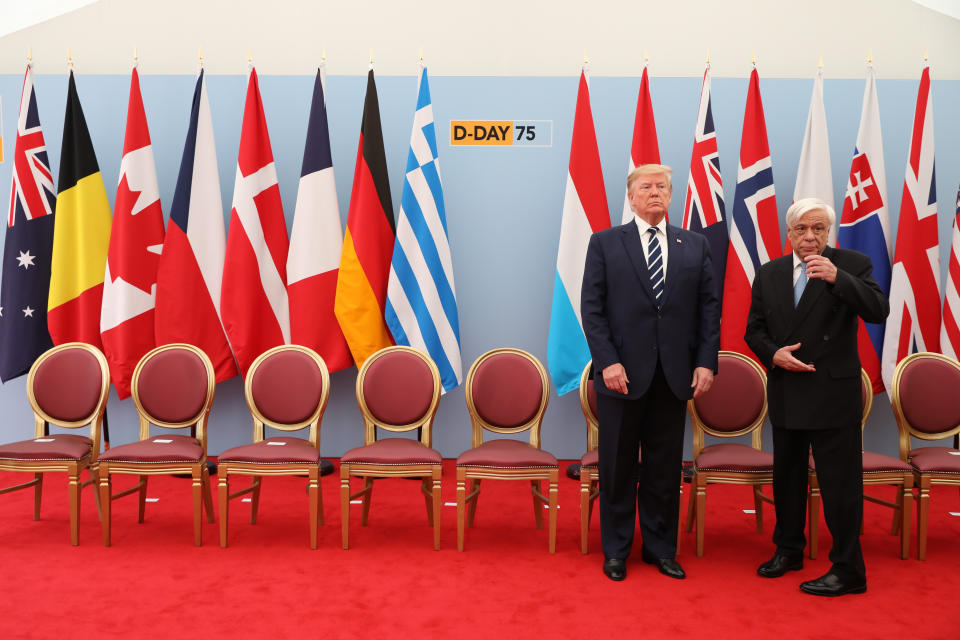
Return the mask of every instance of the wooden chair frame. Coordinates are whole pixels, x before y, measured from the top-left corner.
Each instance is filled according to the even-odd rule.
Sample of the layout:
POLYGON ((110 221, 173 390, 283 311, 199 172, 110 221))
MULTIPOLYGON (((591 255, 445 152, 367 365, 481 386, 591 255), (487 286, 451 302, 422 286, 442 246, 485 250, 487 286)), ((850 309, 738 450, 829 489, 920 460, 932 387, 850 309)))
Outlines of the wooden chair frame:
MULTIPOLYGON (((959 370, 960 362, 941 354, 929 352, 920 352, 909 355, 898 363, 892 381, 892 406, 898 426, 900 459, 911 463, 910 454, 911 448, 910 437, 931 441, 943 439, 960 434, 960 423, 941 432, 929 433, 916 430, 908 421, 903 413, 900 388, 900 379, 905 368, 915 361, 921 359, 930 359, 939 360, 959 370)), ((918 543, 918 560, 925 560, 926 555, 929 512, 930 490, 932 485, 960 486, 960 475, 947 473, 922 473, 914 468, 914 485, 918 488, 917 511, 918 529, 917 533, 918 543)), ((905 503, 904 510, 909 507, 905 503)))
MULTIPOLYGON (((320 425, 329 399, 330 389, 330 376, 324 360, 312 349, 298 345, 281 345, 268 350, 257 357, 248 370, 244 385, 245 399, 253 420, 253 443, 259 443, 265 439, 265 426, 281 431, 292 432, 308 428, 308 442, 319 451, 320 447, 320 425), (321 375, 322 392, 318 405, 311 415, 301 422, 289 424, 272 421, 264 415, 254 401, 252 385, 255 373, 263 362, 275 354, 287 351, 301 352, 311 358, 317 365, 321 375)), ((221 548, 226 548, 228 539, 229 501, 246 494, 251 493, 250 524, 256 524, 258 511, 262 478, 270 476, 304 476, 308 478, 309 525, 311 550, 317 548, 318 527, 324 523, 322 496, 320 489, 320 463, 314 464, 291 462, 280 464, 268 464, 252 462, 230 462, 221 460, 218 465, 219 537, 221 548), (229 480, 231 474, 249 476, 253 478, 251 485, 230 494, 229 480)))
POLYGON ((92 483, 98 514, 101 508, 96 488, 98 480, 98 459, 100 447, 102 424, 108 398, 110 383, 109 367, 105 358, 100 350, 86 343, 72 342, 55 346, 39 356, 29 370, 26 387, 29 401, 33 411, 35 420, 34 439, 49 436, 49 425, 71 429, 80 428, 89 425, 90 429, 91 450, 88 456, 79 460, 0 460, 0 471, 34 473, 33 480, 0 489, 1 494, 34 487, 34 521, 39 520, 42 500, 43 474, 49 472, 67 473, 70 510, 70 531, 71 545, 79 545, 79 521, 82 488, 92 483), (69 349, 80 349, 88 352, 95 357, 100 367, 101 375, 100 395, 92 413, 78 421, 61 421, 47 414, 39 405, 35 395, 34 386, 36 374, 41 365, 51 356, 69 349), (80 481, 80 475, 85 468, 89 475, 88 481, 80 481))
MULTIPOLYGON (((897 492, 896 501, 892 502, 877 497, 863 494, 864 500, 889 507, 894 510, 891 528, 891 535, 900 534, 900 558, 906 560, 909 554, 911 521, 911 506, 913 487, 913 472, 882 471, 880 472, 863 472, 863 485, 897 485, 901 488, 897 492)), ((820 503, 820 489, 815 470, 810 468, 808 475, 808 550, 810 559, 816 559, 818 554, 818 538, 820 503)), ((873 403, 872 382, 867 372, 861 368, 861 381, 864 389, 869 390, 865 395, 865 399, 861 423, 861 434, 865 428, 873 403)), ((863 532, 863 523, 861 519, 861 535, 863 532)))
MULTIPOLYGON (((529 431, 530 444, 537 449, 541 448, 541 430, 543 417, 549 400, 550 386, 546 371, 538 359, 528 352, 514 348, 498 348, 482 354, 472 365, 465 380, 465 396, 472 427, 472 448, 482 445, 485 431, 502 434, 513 434, 529 431), (474 403, 472 391, 474 377, 479 366, 488 359, 502 353, 511 353, 525 358, 535 366, 541 378, 542 393, 539 408, 528 422, 515 427, 501 427, 488 423, 479 416, 474 403)), ((470 465, 457 465, 457 501, 458 551, 464 550, 465 527, 473 528, 481 480, 486 479, 511 480, 530 480, 534 513, 537 529, 543 529, 542 505, 548 506, 548 548, 550 553, 555 553, 559 467, 550 468, 502 469, 470 465), (548 481, 548 497, 541 492, 541 480, 548 481), (470 485, 468 494, 467 487, 468 479, 470 485)))
POLYGON ((696 461, 705 447, 705 434, 722 438, 731 438, 751 434, 751 448, 762 452, 762 429, 768 413, 766 390, 766 375, 761 367, 751 358, 732 351, 719 351, 719 357, 731 357, 746 363, 754 370, 761 379, 764 396, 762 407, 758 415, 751 424, 739 430, 728 432, 714 430, 705 424, 698 413, 693 399, 688 400, 688 408, 691 420, 693 435, 693 447, 694 471, 686 521, 686 531, 690 532, 696 523, 696 556, 702 558, 704 542, 704 526, 706 491, 707 484, 732 484, 752 486, 757 532, 762 532, 762 505, 764 501, 772 504, 774 499, 762 493, 762 485, 772 485, 773 471, 760 473, 701 471, 697 469, 696 461))
POLYGON ((194 544, 200 547, 202 543, 202 514, 205 506, 208 522, 214 523, 213 506, 207 462, 207 423, 215 392, 215 374, 210 360, 202 350, 195 346, 183 343, 172 343, 155 348, 143 356, 134 370, 131 387, 132 395, 139 418, 139 441, 150 439, 150 423, 166 429, 181 429, 196 426, 196 438, 200 444, 202 452, 199 460, 195 462, 167 462, 147 463, 120 461, 101 461, 99 482, 104 546, 111 546, 111 504, 113 500, 136 492, 139 498, 138 523, 143 523, 144 519, 148 476, 153 475, 189 475, 192 479, 194 544), (145 364, 158 354, 170 350, 187 350, 198 356, 206 369, 206 398, 199 412, 187 420, 174 423, 162 421, 149 414, 141 403, 139 391, 140 375, 145 364), (140 476, 138 483, 131 488, 112 495, 111 478, 112 474, 140 476))
MULTIPOLYGON (((436 365, 428 355, 419 350, 406 346, 396 345, 382 349, 367 358, 361 367, 356 380, 356 397, 364 422, 364 446, 375 443, 377 427, 391 432, 400 433, 420 429, 420 442, 428 448, 432 447, 432 427, 441 394, 440 376, 436 365), (364 383, 370 367, 377 359, 395 352, 409 353, 421 359, 429 367, 433 380, 433 393, 431 402, 425 413, 416 421, 401 425, 389 424, 376 419, 368 407, 364 393, 364 383)), ((342 547, 346 551, 349 547, 349 507, 352 499, 362 496, 361 526, 367 526, 371 501, 374 478, 395 477, 421 478, 421 491, 424 496, 428 522, 433 528, 433 543, 435 551, 440 549, 441 490, 442 464, 404 464, 344 463, 341 459, 340 470, 341 523, 342 547), (363 478, 363 488, 351 494, 350 482, 351 477, 363 478)))
MULTIPOLYGON (((588 542, 589 528, 592 517, 593 505, 599 494, 598 468, 592 467, 587 468, 580 466, 580 526, 581 554, 588 554, 588 542)), ((598 416, 594 414, 590 407, 587 390, 587 384, 591 378, 592 361, 587 363, 581 375, 579 390, 580 407, 585 419, 587 430, 587 452, 598 449, 599 425, 598 416)))

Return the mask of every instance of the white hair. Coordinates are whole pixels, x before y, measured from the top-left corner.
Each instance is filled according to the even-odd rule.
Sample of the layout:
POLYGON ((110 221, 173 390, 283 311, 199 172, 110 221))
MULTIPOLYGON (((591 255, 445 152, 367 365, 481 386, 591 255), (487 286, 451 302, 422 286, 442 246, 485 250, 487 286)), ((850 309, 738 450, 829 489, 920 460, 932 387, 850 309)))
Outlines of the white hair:
POLYGON ((792 228, 796 222, 806 214, 810 212, 819 210, 824 212, 828 218, 829 225, 832 227, 836 224, 836 215, 834 209, 826 202, 818 198, 811 197, 798 200, 792 204, 786 212, 785 221, 788 228, 792 228))

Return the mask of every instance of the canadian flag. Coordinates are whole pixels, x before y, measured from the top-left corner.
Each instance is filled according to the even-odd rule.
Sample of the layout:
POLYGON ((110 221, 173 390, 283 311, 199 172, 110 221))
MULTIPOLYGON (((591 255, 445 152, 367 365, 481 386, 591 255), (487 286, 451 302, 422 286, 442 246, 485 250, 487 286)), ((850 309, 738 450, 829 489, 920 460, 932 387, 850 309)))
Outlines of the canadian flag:
POLYGON ((233 200, 225 257, 221 304, 223 324, 243 376, 257 356, 272 347, 290 342, 288 297, 286 287, 286 262, 289 245, 276 172, 256 72, 251 68, 244 111, 233 200))
POLYGON ((100 321, 101 338, 110 369, 111 378, 121 399, 130 395, 130 385, 133 371, 140 358, 155 346, 154 325, 157 273, 164 237, 164 224, 151 142, 140 90, 138 73, 135 67, 132 72, 125 138, 106 265, 100 321))

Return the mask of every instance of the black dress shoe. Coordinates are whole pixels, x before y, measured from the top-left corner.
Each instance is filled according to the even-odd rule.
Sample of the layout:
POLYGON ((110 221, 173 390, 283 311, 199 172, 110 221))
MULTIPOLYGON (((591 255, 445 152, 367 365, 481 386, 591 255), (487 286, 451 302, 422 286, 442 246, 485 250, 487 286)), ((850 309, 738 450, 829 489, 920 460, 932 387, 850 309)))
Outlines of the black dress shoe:
POLYGON ((837 574, 832 571, 817 579, 804 582, 800 585, 800 589, 805 592, 810 594, 824 596, 839 596, 847 594, 862 593, 866 592, 866 579, 864 578, 849 580, 842 578, 837 574))
POLYGON ((661 573, 669 577, 677 579, 685 579, 686 575, 680 564, 673 559, 669 558, 658 558, 644 548, 643 547, 641 556, 643 562, 657 566, 661 573))
POLYGON ((626 565, 624 559, 612 558, 605 558, 603 566, 603 572, 608 578, 614 581, 623 581, 626 576, 626 565))
POLYGON ((775 578, 780 577, 789 571, 801 570, 803 567, 803 560, 802 556, 789 556, 778 551, 771 559, 761 564, 757 570, 758 575, 769 578, 775 578))

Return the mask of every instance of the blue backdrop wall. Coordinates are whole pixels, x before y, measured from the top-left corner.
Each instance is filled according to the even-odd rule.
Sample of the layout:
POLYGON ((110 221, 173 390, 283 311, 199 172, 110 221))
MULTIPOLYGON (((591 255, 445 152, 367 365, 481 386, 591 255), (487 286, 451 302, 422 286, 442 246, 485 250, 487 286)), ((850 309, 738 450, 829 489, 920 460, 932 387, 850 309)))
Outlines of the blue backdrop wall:
MULTIPOLYGON (((578 77, 566 77, 434 77, 431 83, 460 315, 464 368, 486 350, 502 346, 525 348, 545 362, 551 297, 578 77), (552 120, 554 136, 550 147, 449 147, 450 119, 552 120)), ((313 80, 310 76, 260 76, 261 87, 289 229, 295 200, 313 80)), ((591 80, 592 103, 612 222, 619 223, 639 78, 595 78, 591 80)), ((154 148, 164 212, 168 213, 181 156, 195 77, 142 74, 141 85, 154 148)), ((764 78, 760 76, 779 207, 782 216, 791 200, 813 80, 764 78)), ((699 78, 652 78, 651 87, 662 160, 675 168, 671 221, 680 222, 700 87, 699 78)), ((129 75, 78 75, 78 88, 110 199, 114 198, 121 154, 129 84, 129 75)), ((932 70, 942 269, 945 273, 960 170, 960 81, 938 81, 932 70)), ((328 77, 327 102, 341 215, 346 220, 365 86, 364 76, 328 77)), ((920 69, 915 80, 878 80, 892 227, 895 233, 920 69)), ((208 84, 218 152, 225 220, 229 219, 245 88, 245 76, 210 76, 208 84)), ((416 77, 379 77, 378 84, 387 159, 394 204, 399 203, 415 100, 416 77)), ((841 206, 861 110, 863 80, 827 80, 825 90, 836 203, 841 206)), ((728 211, 734 193, 747 78, 713 78, 713 106, 728 211)), ((332 374, 332 393, 322 432, 323 454, 336 457, 362 441, 362 425, 354 394, 355 368, 332 374)), ((544 423, 543 445, 563 459, 578 458, 585 447, 585 429, 576 394, 552 395, 544 423)), ((219 384, 211 419, 209 452, 216 454, 252 436, 239 378, 219 384)), ((37 97, 51 164, 57 178, 67 77, 43 75, 36 77, 37 97)), ((435 425, 435 445, 448 458, 470 446, 469 421, 461 388, 443 397, 435 425)), ((0 386, 0 438, 8 441, 32 436, 32 419, 25 395, 25 376, 0 386)), ((0 75, 5 162, 0 165, 0 188, 7 197, 22 75, 0 75)), ((891 453, 896 451, 895 424, 885 395, 877 397, 867 436, 868 447, 891 453)), ((137 425, 132 402, 112 396, 108 408, 113 443, 136 440, 137 425)))

